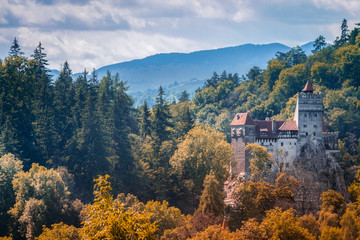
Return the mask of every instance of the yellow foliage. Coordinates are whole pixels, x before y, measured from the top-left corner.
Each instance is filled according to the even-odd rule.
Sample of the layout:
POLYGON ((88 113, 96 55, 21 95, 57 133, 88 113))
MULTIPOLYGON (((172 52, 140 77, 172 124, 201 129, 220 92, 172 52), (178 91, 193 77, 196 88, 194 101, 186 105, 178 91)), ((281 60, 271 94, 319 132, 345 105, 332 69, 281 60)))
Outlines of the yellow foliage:
POLYGON ((204 231, 199 233, 194 237, 190 239, 193 240, 210 240, 214 239, 219 240, 243 240, 235 233, 231 232, 227 229, 228 228, 224 229, 218 225, 214 225, 209 227, 204 231))
POLYGON ((251 174, 251 178, 254 180, 259 180, 263 179, 270 170, 271 169, 271 165, 273 162, 272 158, 274 157, 272 155, 268 153, 267 149, 264 147, 254 143, 251 143, 246 145, 245 150, 249 152, 251 156, 250 161, 249 159, 250 164, 251 174))
POLYGON ((104 175, 95 180, 95 189, 94 193, 95 197, 93 205, 89 205, 87 209, 87 218, 83 223, 83 227, 81 230, 80 234, 83 239, 155 239, 154 234, 156 230, 155 223, 151 223, 151 215, 145 212, 126 210, 122 204, 117 201, 113 201, 113 197, 110 192, 111 188, 110 184, 108 181, 109 175, 104 175))
POLYGON ((188 184, 189 188, 195 188, 199 193, 202 187, 204 178, 212 170, 219 182, 224 182, 228 175, 230 162, 233 156, 232 146, 225 140, 225 135, 205 125, 198 125, 189 131, 182 142, 178 144, 178 148, 170 160, 170 162, 177 174, 182 175, 185 179, 190 181, 188 184))
POLYGON ((323 228, 321 235, 319 239, 320 240, 342 240, 342 233, 340 228, 334 227, 329 227, 327 226, 323 228))
POLYGON ((40 236, 35 238, 37 240, 80 240, 79 231, 76 227, 67 225, 63 223, 57 223, 59 224, 55 224, 51 225, 51 228, 48 228, 44 227, 43 231, 40 236))
POLYGON ((294 209, 290 209, 283 212, 278 208, 267 211, 266 216, 261 225, 264 227, 267 233, 270 237, 270 239, 294 240, 306 240, 304 239, 314 240, 316 239, 313 235, 309 233, 309 231, 301 226, 298 220, 294 209))

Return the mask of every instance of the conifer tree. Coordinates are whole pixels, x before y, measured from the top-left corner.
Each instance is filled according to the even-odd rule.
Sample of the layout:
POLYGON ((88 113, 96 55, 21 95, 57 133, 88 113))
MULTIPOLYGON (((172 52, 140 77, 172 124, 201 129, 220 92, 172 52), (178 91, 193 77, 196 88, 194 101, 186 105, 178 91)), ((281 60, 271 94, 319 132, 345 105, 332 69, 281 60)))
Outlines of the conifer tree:
POLYGON ((133 180, 133 175, 134 163, 133 158, 131 152, 131 147, 129 139, 130 129, 128 125, 127 126, 127 121, 130 116, 131 111, 133 102, 130 96, 126 92, 128 88, 126 86, 126 82, 120 81, 117 85, 115 95, 115 97, 112 109, 112 128, 113 156, 111 157, 115 172, 114 172, 113 176, 117 178, 117 183, 122 185, 113 186, 117 189, 131 187, 131 183, 133 180))
POLYGON ((159 147, 163 141, 168 140, 170 136, 170 132, 168 128, 172 127, 172 125, 170 122, 171 116, 169 108, 169 105, 165 102, 164 97, 165 94, 163 89, 161 85, 156 100, 156 104, 153 111, 153 132, 157 142, 158 142, 159 147))
POLYGON ((179 97, 179 101, 180 103, 185 102, 189 100, 189 95, 187 91, 185 89, 181 94, 180 99, 179 97))
POLYGON ((11 57, 19 57, 24 55, 24 52, 21 51, 21 48, 16 37, 15 37, 12 44, 10 48, 9 55, 11 57))
POLYGON ((150 116, 151 116, 149 108, 147 104, 146 100, 145 100, 141 110, 140 128, 140 132, 143 137, 150 136, 151 134, 151 123, 150 116))
POLYGON ((70 140, 73 135, 74 131, 73 122, 73 118, 71 110, 73 106, 74 102, 73 98, 74 94, 72 79, 72 73, 70 68, 68 62, 65 62, 62 70, 58 78, 55 83, 54 90, 54 107, 55 109, 54 120, 56 123, 56 140, 57 148, 54 156, 55 160, 65 160, 67 156, 63 155, 66 144, 70 140))
POLYGON ((185 135, 188 131, 194 127, 194 120, 188 103, 183 103, 183 106, 180 107, 180 110, 178 114, 176 124, 178 135, 178 137, 181 137, 185 135))
POLYGON ((46 57, 46 53, 44 53, 44 49, 40 42, 34 51, 33 57, 33 61, 30 62, 30 69, 33 73, 34 89, 33 97, 32 110, 35 118, 33 123, 36 139, 36 143, 38 147, 41 157, 41 161, 46 161, 52 158, 52 153, 55 147, 54 145, 55 127, 54 122, 53 95, 53 91, 51 83, 51 78, 46 67, 48 65, 46 57))

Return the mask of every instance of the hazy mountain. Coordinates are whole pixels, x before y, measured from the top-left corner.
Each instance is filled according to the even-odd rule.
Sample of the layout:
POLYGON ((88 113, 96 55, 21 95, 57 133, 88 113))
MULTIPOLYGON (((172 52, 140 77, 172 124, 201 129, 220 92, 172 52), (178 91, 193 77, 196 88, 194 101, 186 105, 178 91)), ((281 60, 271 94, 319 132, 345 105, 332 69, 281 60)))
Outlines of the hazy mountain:
MULTIPOLYGON (((209 79, 215 70, 219 75, 224 71, 231 73, 246 74, 251 67, 258 66, 261 68, 265 68, 268 60, 274 57, 277 52, 287 52, 291 48, 285 45, 277 43, 263 44, 262 45, 248 44, 232 47, 228 47, 219 49, 198 51, 189 53, 163 53, 150 56, 143 59, 139 59, 110 65, 99 68, 97 72, 100 79, 108 71, 114 74, 119 73, 120 79, 128 82, 129 87, 129 93, 134 97, 136 106, 142 103, 144 99, 147 99, 149 104, 153 105, 153 100, 156 95, 158 87, 161 85, 167 90, 167 99, 172 100, 176 99, 181 91, 186 90, 192 94, 197 88, 202 86, 205 79, 209 79)), ((301 46, 306 54, 310 54, 313 47, 313 41, 301 46)), ((57 71, 52 71, 55 80, 58 73, 57 71)))

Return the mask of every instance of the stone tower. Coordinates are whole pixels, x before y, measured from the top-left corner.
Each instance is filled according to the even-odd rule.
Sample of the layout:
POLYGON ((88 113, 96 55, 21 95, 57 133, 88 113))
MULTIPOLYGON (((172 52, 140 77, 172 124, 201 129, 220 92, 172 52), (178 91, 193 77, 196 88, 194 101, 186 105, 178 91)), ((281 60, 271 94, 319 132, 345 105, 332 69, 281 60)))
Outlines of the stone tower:
POLYGON ((316 145, 324 146, 323 139, 323 95, 320 93, 313 93, 314 90, 309 80, 302 91, 298 93, 297 98, 297 102, 296 109, 294 115, 294 120, 296 122, 298 129, 298 148, 297 153, 301 152, 301 148, 311 141, 316 145))
POLYGON ((249 143, 254 143, 255 141, 256 134, 255 130, 256 124, 251 117, 249 111, 246 113, 237 113, 231 124, 231 141, 235 157, 235 161, 231 168, 231 172, 236 176, 243 177, 247 178, 246 174, 250 172, 248 159, 250 158, 249 153, 245 150, 245 146, 249 143))

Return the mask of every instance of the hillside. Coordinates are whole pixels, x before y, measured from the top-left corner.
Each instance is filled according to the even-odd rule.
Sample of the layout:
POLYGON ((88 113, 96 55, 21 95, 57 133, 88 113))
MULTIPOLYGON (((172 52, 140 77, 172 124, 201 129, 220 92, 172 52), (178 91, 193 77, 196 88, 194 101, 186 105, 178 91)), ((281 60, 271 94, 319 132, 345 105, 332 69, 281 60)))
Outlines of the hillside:
MULTIPOLYGON (((99 78, 104 77, 109 70, 112 74, 119 73, 120 79, 128 82, 129 87, 129 94, 135 99, 135 106, 141 105, 145 99, 148 101, 149 105, 153 105, 158 87, 161 85, 166 89, 167 100, 171 100, 177 99, 182 91, 187 90, 192 96, 196 89, 202 86, 205 79, 209 78, 213 71, 220 73, 224 71, 238 73, 240 76, 246 73, 252 66, 258 66, 261 68, 265 68, 268 60, 274 57, 277 52, 286 52, 290 50, 290 47, 279 43, 272 43, 268 44, 247 44, 231 47, 209 50, 198 51, 189 53, 163 53, 150 56, 145 58, 104 66, 96 70, 99 78)), ((313 48, 313 41, 301 46, 308 56, 313 48)), ((59 71, 52 69, 53 80, 57 78, 59 71)), ((79 74, 72 75, 75 79, 79 74)))

